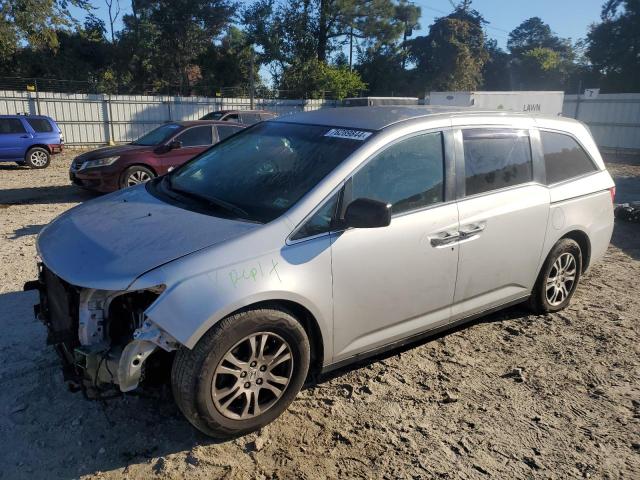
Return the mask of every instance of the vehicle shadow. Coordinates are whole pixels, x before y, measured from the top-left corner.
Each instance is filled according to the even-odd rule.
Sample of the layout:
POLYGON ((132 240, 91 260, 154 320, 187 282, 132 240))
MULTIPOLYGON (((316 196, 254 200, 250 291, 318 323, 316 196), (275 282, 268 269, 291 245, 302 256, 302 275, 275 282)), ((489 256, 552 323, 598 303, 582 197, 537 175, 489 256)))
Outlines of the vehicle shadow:
POLYGON ((40 231, 40 230, 46 226, 45 224, 32 224, 16 229, 11 236, 7 238, 12 239, 10 240, 17 239, 24 236, 37 235, 40 231))
POLYGON ((0 205, 35 205, 48 204, 71 203, 79 203, 97 197, 99 194, 85 190, 72 185, 55 185, 53 186, 46 186, 4 189, 0 190, 0 205))
POLYGON ((635 260, 640 260, 640 224, 621 220, 616 220, 611 241, 612 244, 619 248, 635 260))
POLYGON ((324 383, 340 377, 353 371, 401 354, 408 351, 416 348, 479 324, 497 323, 509 320, 518 320, 533 314, 524 304, 519 304, 478 318, 443 331, 429 335, 406 344, 356 362, 327 373, 314 375, 305 385, 304 388, 311 388, 316 385, 324 383))

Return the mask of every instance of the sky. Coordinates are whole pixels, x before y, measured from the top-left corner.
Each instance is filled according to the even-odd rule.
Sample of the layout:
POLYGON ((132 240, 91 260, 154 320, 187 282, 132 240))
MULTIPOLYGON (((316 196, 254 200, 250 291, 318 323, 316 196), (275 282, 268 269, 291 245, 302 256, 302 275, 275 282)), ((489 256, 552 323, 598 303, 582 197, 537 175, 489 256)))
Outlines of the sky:
MULTIPOLYGON (((561 37, 570 38, 574 41, 585 37, 590 24, 598 21, 604 0, 473 0, 472 7, 481 12, 489 23, 486 27, 486 31, 489 36, 496 39, 501 47, 505 48, 509 32, 519 25, 522 21, 533 16, 538 16, 551 26, 552 30, 561 37)), ((451 13, 452 8, 449 0, 413 0, 413 3, 422 8, 421 29, 415 32, 413 36, 428 34, 428 28, 435 18, 451 13)), ((97 9, 93 12, 108 23, 108 16, 106 7, 103 0, 93 0, 92 3, 97 9)), ((120 0, 123 12, 130 12, 130 0, 120 0)), ((74 14, 79 18, 83 18, 82 11, 74 10, 74 14)), ((121 27, 122 22, 118 21, 116 29, 121 27)), ((239 3, 252 3, 248 0, 239 3)))

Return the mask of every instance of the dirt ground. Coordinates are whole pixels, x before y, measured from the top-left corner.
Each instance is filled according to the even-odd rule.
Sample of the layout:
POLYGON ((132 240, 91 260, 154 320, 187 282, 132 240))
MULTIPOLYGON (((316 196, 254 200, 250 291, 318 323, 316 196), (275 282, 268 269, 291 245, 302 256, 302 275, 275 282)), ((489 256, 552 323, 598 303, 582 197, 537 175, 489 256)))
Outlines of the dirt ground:
MULTIPOLYGON (((31 314, 36 294, 21 291, 24 282, 35 278, 35 238, 40 229, 57 215, 92 196, 69 185, 67 170, 74 151, 54 158, 52 167, 38 172, 8 164, 0 164, 0 470, 1 479, 42 478, 144 479, 149 478, 492 478, 640 478, 640 225, 617 222, 611 246, 604 261, 592 267, 579 288, 570 309, 557 314, 535 317, 517 306, 445 335, 337 373, 304 390, 282 417, 257 434, 218 444, 195 432, 180 415, 167 392, 153 397, 127 396, 104 403, 91 402, 65 388, 54 351, 45 346, 45 329, 31 314)), ((640 200, 640 161, 621 157, 609 166, 618 183, 620 197, 640 200)))

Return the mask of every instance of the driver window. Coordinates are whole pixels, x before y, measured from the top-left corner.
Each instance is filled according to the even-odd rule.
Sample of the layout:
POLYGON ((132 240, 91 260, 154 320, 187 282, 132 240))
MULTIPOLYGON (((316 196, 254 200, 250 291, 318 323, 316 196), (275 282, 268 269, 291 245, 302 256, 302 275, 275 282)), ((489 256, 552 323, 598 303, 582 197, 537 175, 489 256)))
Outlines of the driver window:
POLYGON ((436 203, 442 202, 444 197, 444 153, 442 132, 418 135, 402 140, 378 154, 352 177, 352 199, 368 198, 393 204, 391 211, 395 214, 417 209, 436 203))

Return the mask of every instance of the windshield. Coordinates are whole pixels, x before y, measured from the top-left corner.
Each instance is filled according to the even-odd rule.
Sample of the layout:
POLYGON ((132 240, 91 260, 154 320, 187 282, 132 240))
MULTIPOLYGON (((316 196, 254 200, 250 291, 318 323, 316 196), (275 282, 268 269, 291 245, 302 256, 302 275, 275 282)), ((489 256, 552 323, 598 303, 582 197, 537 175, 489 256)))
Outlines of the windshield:
POLYGON ((370 132, 309 125, 266 122, 237 134, 226 141, 212 148, 167 176, 166 188, 193 198, 199 198, 211 205, 232 207, 246 219, 266 223, 280 216, 361 145, 370 136, 370 132))
POLYGON ((167 124, 159 127, 153 130, 132 143, 132 144, 137 145, 152 146, 161 144, 165 142, 181 128, 181 126, 177 124, 167 124))
POLYGON ((212 112, 205 115, 200 119, 202 120, 219 120, 224 114, 224 112, 212 112))

